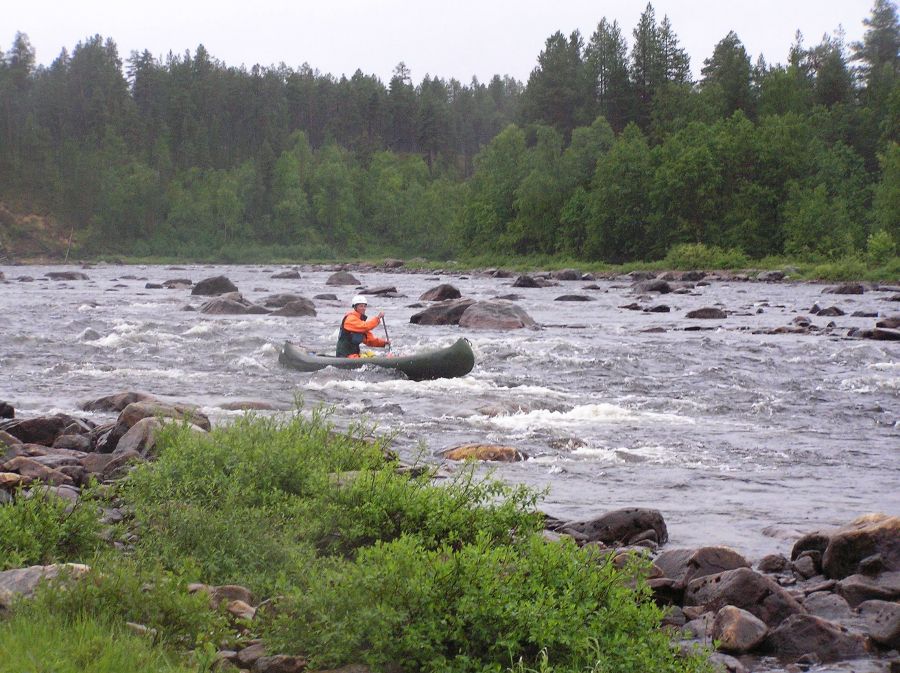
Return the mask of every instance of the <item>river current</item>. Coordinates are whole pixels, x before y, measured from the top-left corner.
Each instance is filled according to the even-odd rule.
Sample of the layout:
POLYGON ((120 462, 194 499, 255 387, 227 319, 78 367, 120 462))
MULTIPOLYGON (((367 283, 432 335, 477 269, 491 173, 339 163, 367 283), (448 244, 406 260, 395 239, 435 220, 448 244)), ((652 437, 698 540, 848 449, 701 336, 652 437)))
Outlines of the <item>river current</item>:
POLYGON ((142 390, 166 400, 198 403, 217 425, 241 413, 222 409, 223 403, 254 399, 288 411, 299 397, 307 410, 325 404, 339 427, 360 420, 396 437, 393 446, 406 460, 419 456, 438 463, 440 450, 468 442, 511 444, 529 455, 528 461, 493 466, 497 478, 548 490, 540 508, 562 519, 582 518, 630 505, 660 509, 669 527, 670 547, 728 544, 753 559, 772 552, 787 553, 797 535, 873 512, 900 514, 900 343, 844 338, 849 327, 872 328, 875 319, 850 316, 857 311, 886 315, 900 313, 887 290, 854 295, 823 294, 826 285, 714 281, 685 293, 638 297, 627 279, 596 281, 597 290, 578 280, 535 289, 511 288, 512 280, 460 275, 354 272, 364 287, 395 286, 403 298, 370 298, 370 312, 384 309, 395 352, 410 353, 468 337, 476 353, 476 368, 465 378, 416 383, 384 370, 295 372, 277 364, 278 348, 286 339, 320 352, 333 349, 335 330, 356 288, 326 286, 329 271, 300 268, 301 279, 274 279, 286 266, 120 266, 90 267, 6 266, 0 288, 0 309, 6 317, 0 335, 0 400, 11 402, 20 418, 62 411, 105 423, 112 415, 79 412, 78 403, 119 391, 142 390), (505 332, 461 330, 458 326, 417 326, 408 322, 420 294, 444 281, 456 286, 464 297, 482 300, 513 292, 541 328, 505 332), (275 293, 337 294, 338 301, 316 299, 317 317, 211 316, 183 309, 203 304, 186 289, 146 289, 146 285, 176 278, 202 279, 223 273, 253 302, 275 293), (832 334, 760 334, 808 313, 812 305, 840 307, 847 315, 832 318, 810 317, 819 328, 834 320, 832 334), (688 320, 685 312, 710 305, 726 309, 727 319, 688 320), (89 280, 52 281, 46 272, 82 270, 89 280), (651 313, 620 308, 637 300, 642 306, 669 305, 671 312, 651 313), (555 302, 563 294, 586 294, 593 302, 555 302))

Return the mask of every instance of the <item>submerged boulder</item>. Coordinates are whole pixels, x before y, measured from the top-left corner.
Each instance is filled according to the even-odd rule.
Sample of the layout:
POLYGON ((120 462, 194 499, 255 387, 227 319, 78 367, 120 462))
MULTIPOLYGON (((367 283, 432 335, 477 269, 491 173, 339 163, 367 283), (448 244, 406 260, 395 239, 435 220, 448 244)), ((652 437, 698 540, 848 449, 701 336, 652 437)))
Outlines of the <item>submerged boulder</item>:
POLYGON ((481 301, 473 304, 464 311, 459 320, 459 326, 471 329, 508 330, 535 326, 535 321, 520 307, 512 303, 504 301, 481 301))
POLYGON ((457 288, 449 284, 441 284, 427 291, 420 296, 418 300, 425 301, 441 301, 461 298, 461 293, 457 288))
POLYGON ((340 286, 349 285, 356 286, 360 285, 360 281, 354 276, 348 272, 343 271, 339 271, 332 274, 326 281, 326 285, 333 286, 340 286))
POLYGON ((658 510, 642 508, 626 508, 606 513, 592 519, 567 522, 559 532, 575 532, 577 537, 590 541, 597 541, 607 544, 631 544, 639 540, 649 539, 661 545, 668 540, 667 528, 662 515, 658 510))
POLYGON ((204 279, 198 282, 192 290, 191 295, 208 296, 216 296, 238 291, 238 289, 225 275, 221 275, 204 279))
POLYGON ((476 303, 474 299, 454 299, 439 302, 411 316, 410 319, 410 324, 429 325, 454 325, 459 324, 461 316, 470 307, 476 303))
POLYGON ((216 297, 204 303, 200 309, 200 313, 215 315, 236 315, 259 314, 268 314, 270 311, 243 298, 241 294, 237 292, 233 292, 226 295, 216 297))

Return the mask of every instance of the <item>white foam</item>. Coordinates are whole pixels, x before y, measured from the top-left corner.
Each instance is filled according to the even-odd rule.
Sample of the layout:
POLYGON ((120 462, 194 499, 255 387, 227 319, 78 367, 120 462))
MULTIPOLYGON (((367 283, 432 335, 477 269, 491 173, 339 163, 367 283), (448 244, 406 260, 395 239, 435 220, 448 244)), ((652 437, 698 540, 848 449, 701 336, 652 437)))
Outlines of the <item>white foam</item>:
POLYGON ((672 424, 693 424, 694 420, 674 414, 638 411, 606 403, 577 406, 568 411, 553 411, 545 409, 539 409, 524 413, 518 413, 507 416, 498 416, 488 419, 489 424, 513 431, 527 431, 535 429, 558 428, 600 423, 633 424, 663 423, 672 424))
POLYGON ((210 322, 204 322, 199 324, 195 325, 184 332, 182 336, 200 336, 219 332, 217 323, 210 322))

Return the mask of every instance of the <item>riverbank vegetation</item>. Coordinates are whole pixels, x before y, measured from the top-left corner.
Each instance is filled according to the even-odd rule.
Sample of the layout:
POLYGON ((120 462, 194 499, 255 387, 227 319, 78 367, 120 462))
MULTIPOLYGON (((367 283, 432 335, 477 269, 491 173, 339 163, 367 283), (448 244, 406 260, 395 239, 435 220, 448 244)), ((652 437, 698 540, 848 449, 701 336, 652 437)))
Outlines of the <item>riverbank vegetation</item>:
POLYGON ((535 492, 479 477, 466 467, 449 479, 435 482, 431 470, 400 470, 382 441, 370 439, 360 426, 347 435, 334 434, 323 413, 281 421, 247 416, 204 437, 172 425, 160 435, 158 460, 141 465, 115 486, 97 488, 73 510, 52 498, 21 498, 0 509, 0 538, 0 558, 17 559, 12 565, 68 561, 87 563, 93 568, 86 576, 43 586, 33 600, 19 602, 10 618, 0 622, 1 671, 35 670, 35 643, 41 642, 40 661, 63 661, 72 670, 106 672, 128 659, 134 671, 207 670, 217 649, 261 638, 271 652, 303 654, 312 670, 354 663, 411 671, 704 671, 703 659, 679 654, 659 625, 662 612, 650 599, 639 560, 618 569, 611 558, 567 542, 545 542, 535 492), (270 604, 236 631, 224 610, 210 610, 206 594, 185 591, 189 581, 213 584, 241 583, 270 604), (125 547, 98 551, 96 511, 115 504, 126 517, 110 537, 125 547), (42 535, 55 543, 37 549, 28 534, 29 521, 39 521, 42 535))
POLYGON ((0 62, 0 192, 4 255, 16 256, 16 229, 34 227, 11 213, 36 213, 54 221, 74 256, 180 257, 221 261, 344 259, 378 255, 430 258, 568 258, 580 264, 622 264, 661 261, 679 246, 700 244, 754 264, 773 256, 806 265, 865 270, 896 258, 900 232, 900 149, 898 145, 900 24, 893 1, 875 0, 861 43, 847 45, 839 32, 808 45, 799 33, 780 64, 753 61, 735 32, 721 38, 695 81, 673 25, 648 4, 629 40, 616 21, 603 18, 590 36, 557 32, 549 37, 526 84, 498 75, 486 83, 427 76, 417 84, 401 62, 388 84, 361 71, 338 78, 305 65, 238 68, 220 62, 203 48, 158 60, 146 51, 121 58, 113 40, 94 35, 40 68, 26 34, 18 34, 0 62))

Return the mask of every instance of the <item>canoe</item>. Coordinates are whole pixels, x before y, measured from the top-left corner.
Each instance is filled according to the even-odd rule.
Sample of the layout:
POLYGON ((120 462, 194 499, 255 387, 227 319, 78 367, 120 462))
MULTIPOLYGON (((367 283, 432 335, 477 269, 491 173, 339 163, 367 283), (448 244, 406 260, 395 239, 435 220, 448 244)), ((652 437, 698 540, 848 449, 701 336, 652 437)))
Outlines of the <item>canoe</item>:
POLYGON ((474 365, 474 354, 467 339, 461 338, 449 347, 407 355, 402 355, 391 357, 380 356, 364 358, 346 358, 308 352, 289 342, 285 343, 279 354, 279 362, 283 365, 303 372, 314 372, 329 366, 343 369, 356 369, 366 366, 375 366, 399 370, 412 380, 417 381, 445 378, 461 377, 469 373, 474 365))

